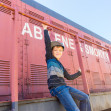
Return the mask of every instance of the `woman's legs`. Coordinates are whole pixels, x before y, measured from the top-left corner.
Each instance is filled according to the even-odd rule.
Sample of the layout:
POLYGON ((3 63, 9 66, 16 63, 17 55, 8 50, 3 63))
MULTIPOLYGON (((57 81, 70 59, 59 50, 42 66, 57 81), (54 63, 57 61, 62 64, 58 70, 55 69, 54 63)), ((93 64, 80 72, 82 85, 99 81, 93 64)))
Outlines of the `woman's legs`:
POLYGON ((88 95, 81 91, 77 89, 73 88, 69 86, 65 86, 69 89, 69 91, 73 98, 74 97, 76 99, 80 101, 80 111, 91 111, 91 108, 89 99, 88 95))
POLYGON ((50 92, 52 96, 56 96, 60 101, 63 106, 65 107, 66 111, 80 111, 72 97, 70 93, 69 92, 69 88, 68 90, 67 86, 59 86, 59 87, 51 89, 50 92))

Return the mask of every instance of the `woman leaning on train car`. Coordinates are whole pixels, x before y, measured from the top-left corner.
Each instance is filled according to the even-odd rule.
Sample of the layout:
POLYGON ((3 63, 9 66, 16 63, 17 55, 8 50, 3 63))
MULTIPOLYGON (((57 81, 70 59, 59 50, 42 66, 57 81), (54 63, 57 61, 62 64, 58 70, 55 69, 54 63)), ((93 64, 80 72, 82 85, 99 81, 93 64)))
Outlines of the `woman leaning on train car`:
POLYGON ((64 77, 69 80, 72 80, 80 76, 81 74, 81 69, 78 70, 78 72, 72 75, 68 74, 68 73, 64 67, 60 62, 59 60, 61 57, 63 53, 64 49, 64 45, 61 43, 57 41, 53 41, 51 42, 48 32, 47 27, 48 29, 47 25, 43 24, 42 24, 44 31, 44 39, 45 43, 46 55, 47 70, 48 78, 47 83, 48 81, 48 87, 50 91, 51 95, 57 97, 66 110, 67 111, 91 111, 91 109, 88 95, 84 93, 79 90, 66 85, 65 80, 64 82, 64 77), (80 101, 80 104, 79 109, 75 102, 73 98, 72 97, 80 101))

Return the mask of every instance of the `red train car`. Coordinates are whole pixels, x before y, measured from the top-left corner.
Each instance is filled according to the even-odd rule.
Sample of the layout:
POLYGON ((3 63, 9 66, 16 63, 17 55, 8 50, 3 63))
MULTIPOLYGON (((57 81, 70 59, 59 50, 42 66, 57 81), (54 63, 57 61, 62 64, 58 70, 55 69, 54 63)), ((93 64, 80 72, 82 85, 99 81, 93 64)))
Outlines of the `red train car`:
MULTIPOLYGON (((64 56, 60 60, 64 65, 68 72, 71 74, 75 73, 80 66, 82 70, 82 76, 74 80, 70 81, 66 80, 67 84, 80 90, 81 90, 90 95, 94 93, 94 94, 98 92, 98 94, 107 92, 110 93, 111 91, 111 42, 81 26, 60 15, 53 11, 32 0, 0 0, 0 59, 0 101, 12 101, 12 102, 20 100, 38 98, 50 98, 51 96, 48 89, 47 82, 47 67, 45 61, 45 49, 44 42, 43 29, 41 24, 44 23, 52 28, 51 33, 51 40, 61 41, 65 46, 64 56)), ((94 104, 92 98, 92 106, 94 104)), ((100 111, 98 110, 94 109, 96 111, 100 111)))

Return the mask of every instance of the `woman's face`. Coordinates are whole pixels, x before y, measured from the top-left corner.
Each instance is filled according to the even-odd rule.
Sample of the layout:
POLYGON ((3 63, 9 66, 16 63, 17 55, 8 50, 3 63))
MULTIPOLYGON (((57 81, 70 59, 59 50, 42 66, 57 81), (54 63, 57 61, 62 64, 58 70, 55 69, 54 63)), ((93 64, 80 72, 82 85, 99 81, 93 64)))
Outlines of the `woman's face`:
POLYGON ((59 60, 61 57, 63 53, 63 47, 59 46, 55 46, 52 50, 52 53, 55 58, 59 60))

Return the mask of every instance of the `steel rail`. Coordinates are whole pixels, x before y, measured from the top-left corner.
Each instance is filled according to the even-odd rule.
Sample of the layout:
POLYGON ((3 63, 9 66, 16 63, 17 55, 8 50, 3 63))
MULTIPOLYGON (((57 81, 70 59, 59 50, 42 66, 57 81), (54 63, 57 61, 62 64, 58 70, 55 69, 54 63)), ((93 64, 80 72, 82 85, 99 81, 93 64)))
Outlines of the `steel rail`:
POLYGON ((15 9, 12 8, 6 5, 3 5, 5 4, 0 2, 0 6, 4 7, 5 8, 10 9, 10 10, 15 12, 15 9))

